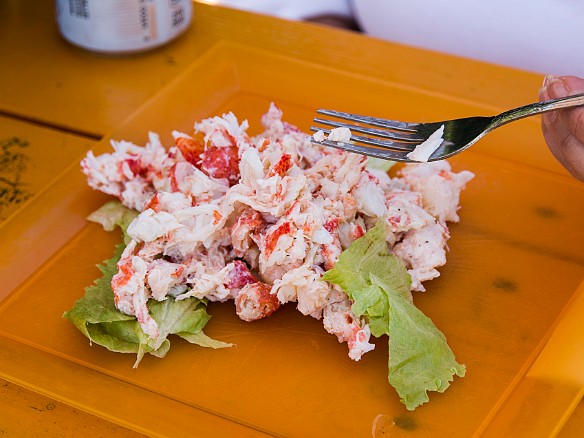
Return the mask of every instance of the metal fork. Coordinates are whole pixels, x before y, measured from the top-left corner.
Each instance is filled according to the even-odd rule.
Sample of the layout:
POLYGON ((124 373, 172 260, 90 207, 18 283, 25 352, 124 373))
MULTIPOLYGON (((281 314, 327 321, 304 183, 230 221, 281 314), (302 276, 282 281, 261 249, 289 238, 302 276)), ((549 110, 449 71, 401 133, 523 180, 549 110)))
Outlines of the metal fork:
POLYGON ((378 118, 323 109, 316 112, 335 119, 314 118, 314 122, 331 128, 312 126, 311 130, 315 132, 322 131, 326 134, 330 134, 332 128, 347 127, 351 132, 350 142, 342 142, 325 139, 319 140, 312 137, 312 142, 318 144, 387 160, 404 162, 433 161, 449 158, 467 149, 490 131, 510 122, 527 117, 564 108, 584 105, 584 93, 563 98, 534 103, 509 110, 493 117, 473 117, 429 123, 412 123, 378 118), (426 142, 424 147, 428 146, 428 137, 443 127, 444 131, 440 139, 436 143, 437 147, 427 159, 413 159, 408 156, 420 145, 426 142))

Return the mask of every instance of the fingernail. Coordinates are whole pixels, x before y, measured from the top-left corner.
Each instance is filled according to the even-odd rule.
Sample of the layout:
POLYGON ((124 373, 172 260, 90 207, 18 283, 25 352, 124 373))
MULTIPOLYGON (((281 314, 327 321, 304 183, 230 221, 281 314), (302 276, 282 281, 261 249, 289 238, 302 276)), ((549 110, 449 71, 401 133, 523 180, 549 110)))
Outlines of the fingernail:
POLYGON ((542 84, 538 91, 538 96, 540 100, 548 100, 550 99, 547 88, 549 84, 555 80, 556 78, 553 74, 548 74, 544 76, 542 84))
POLYGON ((545 88, 552 82, 558 79, 557 78, 555 75, 551 74, 546 74, 543 80, 542 87, 545 88))
POLYGON ((564 97, 569 95, 569 92, 563 79, 552 75, 547 75, 544 80, 544 86, 550 98, 559 98, 564 97))

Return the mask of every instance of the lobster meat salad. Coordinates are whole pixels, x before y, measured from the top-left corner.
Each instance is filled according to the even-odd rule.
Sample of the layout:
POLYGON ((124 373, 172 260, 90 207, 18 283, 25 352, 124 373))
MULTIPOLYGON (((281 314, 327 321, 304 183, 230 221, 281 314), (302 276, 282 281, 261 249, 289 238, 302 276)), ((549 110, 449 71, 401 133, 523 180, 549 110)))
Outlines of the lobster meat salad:
MULTIPOLYGON (((161 357, 169 350, 168 334, 175 334, 202 346, 218 348, 231 345, 209 338, 201 331, 208 319, 206 303, 233 301, 238 317, 247 322, 267 317, 289 302, 303 314, 322 321, 325 330, 347 345, 349 358, 356 361, 376 347, 370 338, 388 335, 390 348, 389 380, 410 410, 427 400, 427 390, 444 391, 454 375, 464 376, 464 365, 458 364, 439 330, 414 306, 411 291, 425 291, 424 282, 440 276, 438 269, 446 263, 448 222, 457 222, 460 194, 473 175, 470 171, 454 172, 446 161, 405 165, 392 177, 375 162, 363 156, 313 144, 310 136, 282 119, 282 111, 273 103, 262 118, 263 132, 250 137, 247 120, 240 122, 232 112, 196 122, 192 133, 172 132, 174 144, 164 147, 157 134, 150 133, 145 147, 125 141, 112 141, 113 152, 96 156, 90 151, 80 164, 90 187, 115 198, 89 217, 109 230, 119 225, 125 236, 114 257, 100 266, 103 274, 66 315, 90 340, 114 351, 138 353, 137 364, 146 352, 161 357), (442 362, 431 381, 420 382, 402 371, 409 358, 393 352, 411 343, 422 346, 421 354, 440 355, 442 362), (419 321, 413 334, 404 318, 419 321), (106 313, 110 316, 101 321, 94 315, 106 313), (392 360, 404 362, 396 363, 392 379, 392 360), (107 294, 107 298, 97 299, 98 294, 107 294)), ((330 136, 345 134, 333 131, 330 136)))

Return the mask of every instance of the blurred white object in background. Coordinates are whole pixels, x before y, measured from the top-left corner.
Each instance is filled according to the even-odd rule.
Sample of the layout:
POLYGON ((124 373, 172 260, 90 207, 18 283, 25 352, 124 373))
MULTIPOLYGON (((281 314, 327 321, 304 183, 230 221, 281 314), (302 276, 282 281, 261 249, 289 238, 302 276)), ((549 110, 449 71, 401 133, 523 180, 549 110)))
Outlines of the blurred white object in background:
POLYGON ((350 18, 352 15, 350 4, 350 0, 198 0, 203 3, 213 4, 270 15, 292 20, 302 20, 309 19, 320 16, 331 15, 350 18))
POLYGON ((379 38, 403 44, 461 56, 543 74, 584 76, 584 1, 580 0, 198 0, 205 3, 216 4, 297 20, 332 15, 355 19, 363 32, 379 38))
POLYGON ((544 74, 584 76, 584 1, 577 0, 378 0, 352 0, 355 17, 363 31, 373 36, 404 44, 457 55, 544 74))
POLYGON ((56 17, 60 32, 64 38, 73 44, 95 52, 111 54, 123 54, 143 51, 160 46, 170 41, 185 31, 191 23, 192 15, 192 5, 191 0, 56 0, 56 17))

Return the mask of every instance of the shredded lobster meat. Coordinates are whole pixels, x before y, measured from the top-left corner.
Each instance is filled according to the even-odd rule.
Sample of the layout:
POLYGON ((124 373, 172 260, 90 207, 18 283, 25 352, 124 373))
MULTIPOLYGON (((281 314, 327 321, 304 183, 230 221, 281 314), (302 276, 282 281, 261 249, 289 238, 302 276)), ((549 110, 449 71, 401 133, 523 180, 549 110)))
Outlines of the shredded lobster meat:
MULTIPOLYGON (((301 313, 322 320, 326 330, 348 345, 350 358, 357 360, 373 348, 367 321, 352 314, 350 298, 337 287, 320 279, 322 274, 333 267, 342 251, 380 220, 386 221, 389 231, 387 241, 393 253, 403 259, 412 278, 412 290, 424 291, 423 282, 439 275, 437 268, 446 263, 446 245, 449 235, 446 221, 458 221, 457 212, 460 192, 473 175, 466 171, 454 173, 446 161, 407 165, 393 178, 381 171, 368 168, 366 157, 312 144, 309 136, 282 120, 282 111, 273 103, 262 119, 264 131, 253 138, 247 134, 248 122, 239 123, 232 113, 206 119, 194 125, 193 134, 173 132, 174 144, 165 149, 156 134, 150 133, 148 143, 143 147, 124 141, 112 141, 113 152, 95 157, 90 151, 80 164, 91 187, 116 197, 126 206, 141 212, 126 230, 131 239, 121 258, 111 284, 119 311, 136 316, 145 333, 155 339, 158 335, 157 323, 148 315, 147 300, 184 299, 191 296, 216 301, 235 300, 237 316, 249 322, 270 315, 284 303, 294 302, 301 313)), ((345 132, 332 133, 344 138, 345 132)))

